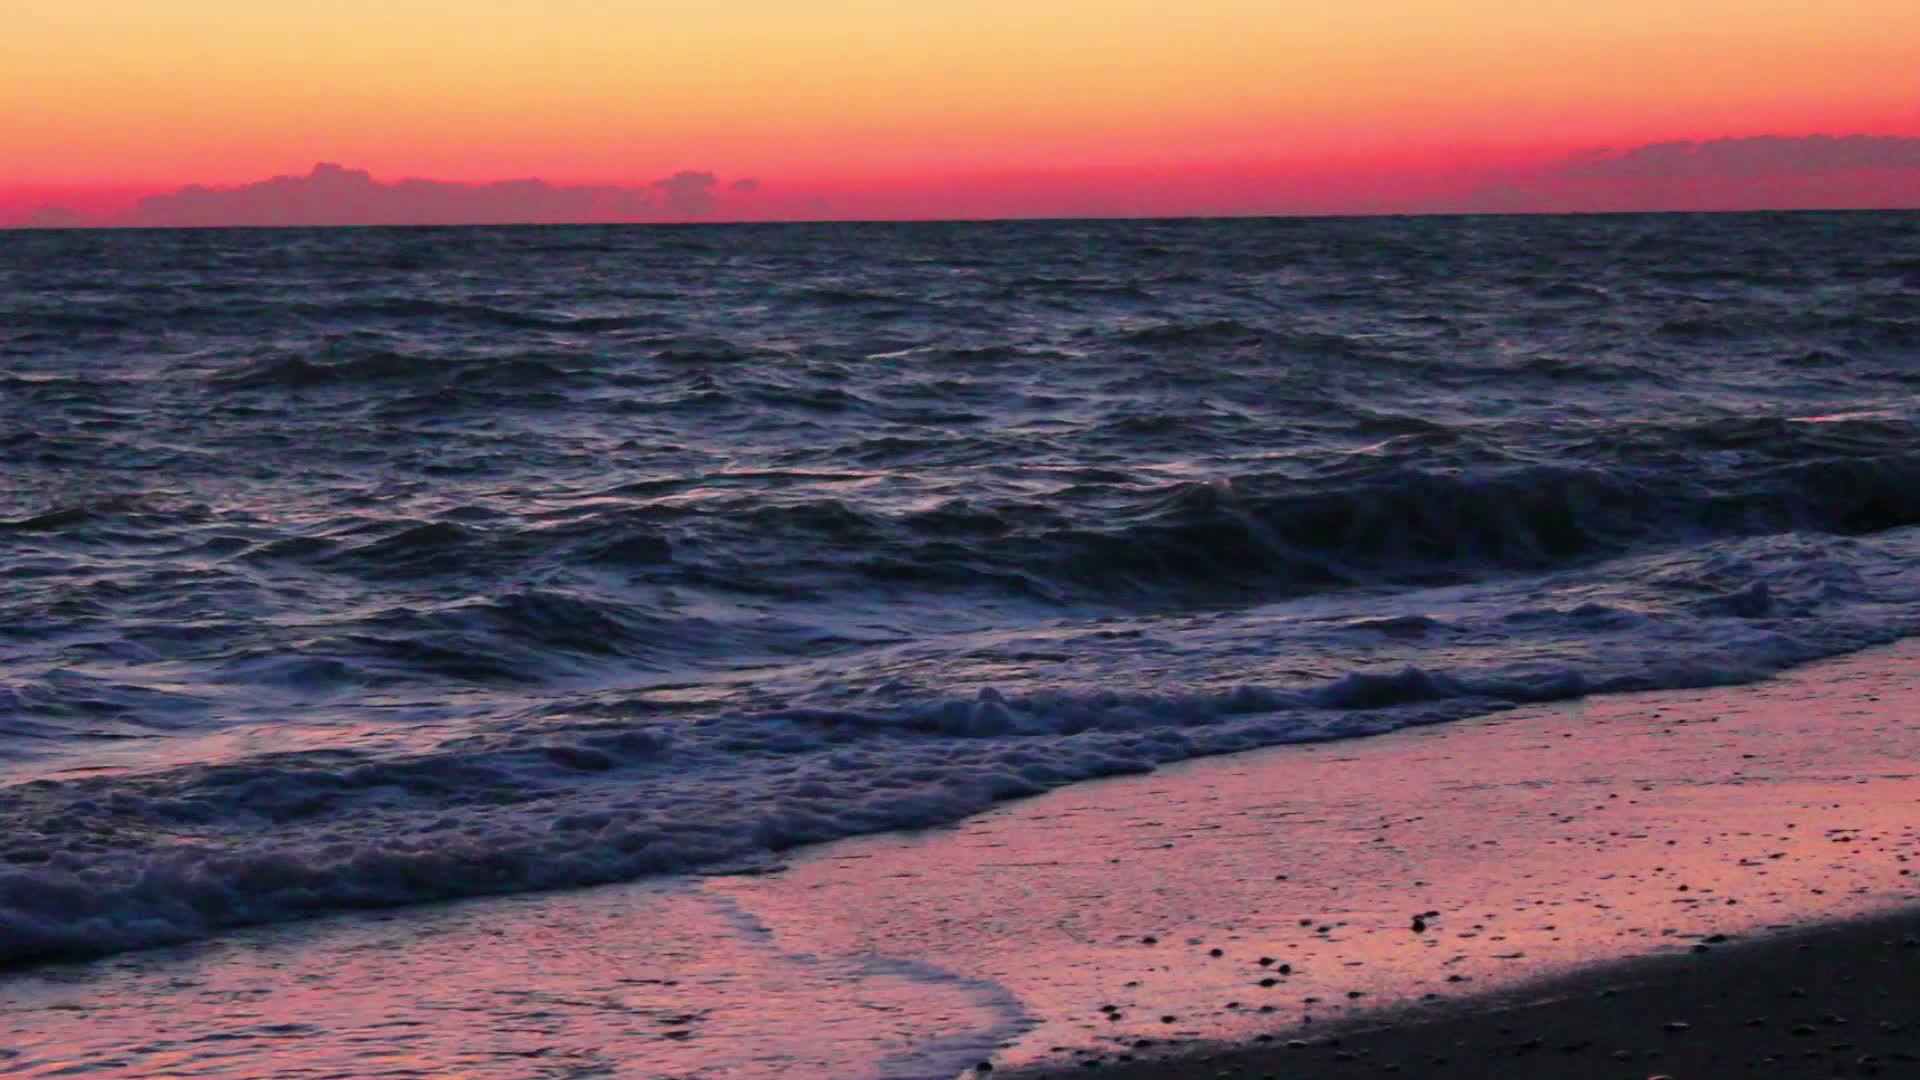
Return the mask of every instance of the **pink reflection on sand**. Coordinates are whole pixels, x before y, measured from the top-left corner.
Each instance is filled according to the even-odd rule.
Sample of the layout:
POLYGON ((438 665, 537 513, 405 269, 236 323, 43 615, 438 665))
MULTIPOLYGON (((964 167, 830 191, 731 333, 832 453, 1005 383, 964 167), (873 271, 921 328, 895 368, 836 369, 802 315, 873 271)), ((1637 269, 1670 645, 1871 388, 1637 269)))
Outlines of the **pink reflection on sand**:
POLYGON ((1915 900, 1916 804, 1920 793, 1920 726, 1912 723, 1920 648, 1912 644, 1798 672, 1753 688, 1604 698, 1353 743, 1283 748, 1066 790, 933 834, 850 842, 803 861, 781 878, 716 882, 783 939, 827 952, 905 954, 1006 987, 1040 1023, 995 1060, 1020 1066, 1088 1047, 1112 1057, 1196 1039, 1253 1037, 1416 1000, 1498 990, 1583 963, 1706 946, 1802 920, 1867 912, 1915 900))
POLYGON ((843 842, 801 856, 781 875, 668 880, 233 933, 213 944, 0 980, 0 1075, 361 1076, 939 1077, 987 1056, 1008 1065, 1158 1052, 1170 1043, 1267 1035, 1338 1022, 1435 995, 1459 999, 1590 962, 1705 946, 1806 919, 1851 915, 1914 902, 1920 775, 1920 641, 1796 672, 1755 688, 1605 698, 1354 742, 1269 750, 1062 790, 940 831, 843 842))
POLYGON ((238 934, 210 947, 128 956, 88 967, 40 972, 0 983, 0 1075, 512 1077, 865 1077, 948 1074, 987 1051, 1013 1018, 995 991, 906 960, 788 953, 727 901, 682 882, 606 889, 566 896, 525 897, 238 934))

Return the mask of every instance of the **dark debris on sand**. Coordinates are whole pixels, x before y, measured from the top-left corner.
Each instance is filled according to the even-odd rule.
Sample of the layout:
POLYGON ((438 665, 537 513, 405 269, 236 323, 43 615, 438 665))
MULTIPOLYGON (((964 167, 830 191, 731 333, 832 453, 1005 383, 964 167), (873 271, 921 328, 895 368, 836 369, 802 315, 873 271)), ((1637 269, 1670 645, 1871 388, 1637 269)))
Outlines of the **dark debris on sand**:
POLYGON ((1158 1060, 1084 1057, 1058 1076, 1094 1074, 1131 1080, 1229 1080, 1416 1077, 1517 1080, 1714 1080, 1736 1078, 1920 1077, 1920 916, 1904 916, 1836 925, 1779 937, 1601 968, 1533 989, 1511 1000, 1471 1002, 1358 1020, 1330 1033, 1282 1033, 1241 1048, 1194 1052, 1158 1060))

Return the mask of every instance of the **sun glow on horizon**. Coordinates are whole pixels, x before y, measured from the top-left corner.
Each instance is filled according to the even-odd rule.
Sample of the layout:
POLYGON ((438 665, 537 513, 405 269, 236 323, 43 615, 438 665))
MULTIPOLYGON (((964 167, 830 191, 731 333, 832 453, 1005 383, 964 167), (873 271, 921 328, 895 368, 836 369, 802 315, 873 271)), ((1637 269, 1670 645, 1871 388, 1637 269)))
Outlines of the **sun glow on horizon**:
POLYGON ((1692 0, 1458 0, 1354 0, 1340 5, 1269 0, 925 0, 741 0, 722 6, 584 0, 439 2, 387 0, 265 5, 249 0, 19 0, 0 16, 0 185, 14 190, 240 184, 329 159, 382 176, 481 181, 533 175, 560 182, 642 183, 683 168, 813 189, 906 190, 953 178, 1201 168, 1307 181, 1329 173, 1416 176, 1669 138, 1812 132, 1920 133, 1920 7, 1909 0, 1692 0))

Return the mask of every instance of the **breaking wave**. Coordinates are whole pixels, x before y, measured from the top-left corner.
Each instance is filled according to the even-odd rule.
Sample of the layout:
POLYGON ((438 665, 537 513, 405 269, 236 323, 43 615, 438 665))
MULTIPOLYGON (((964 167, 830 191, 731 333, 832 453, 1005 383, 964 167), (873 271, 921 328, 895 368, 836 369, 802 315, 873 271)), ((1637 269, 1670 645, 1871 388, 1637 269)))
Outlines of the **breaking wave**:
POLYGON ((1082 222, 651 229, 98 234, 79 247, 25 233, 0 250, 0 443, 9 455, 0 495, 0 966, 103 954, 313 914, 698 870, 862 832, 942 823, 1012 797, 1209 753, 1372 734, 1586 694, 1733 683, 1920 631, 1920 376, 1910 292, 1920 232, 1895 215, 1301 222, 1082 222))

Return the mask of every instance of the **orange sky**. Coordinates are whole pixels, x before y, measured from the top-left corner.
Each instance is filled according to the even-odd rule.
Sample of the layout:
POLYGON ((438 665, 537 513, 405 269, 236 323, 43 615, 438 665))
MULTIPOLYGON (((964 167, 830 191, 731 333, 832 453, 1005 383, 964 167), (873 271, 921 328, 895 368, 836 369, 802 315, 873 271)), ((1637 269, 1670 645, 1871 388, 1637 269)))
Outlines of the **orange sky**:
POLYGON ((382 175, 476 180, 533 174, 560 181, 644 182, 684 167, 802 187, 908 184, 946 175, 1256 163, 1270 172, 1427 170, 1669 138, 1774 132, 1920 133, 1920 4, 1912 0, 846 0, 309 0, 8 0, 0 9, 0 185, 15 189, 243 182, 331 159, 382 175))

